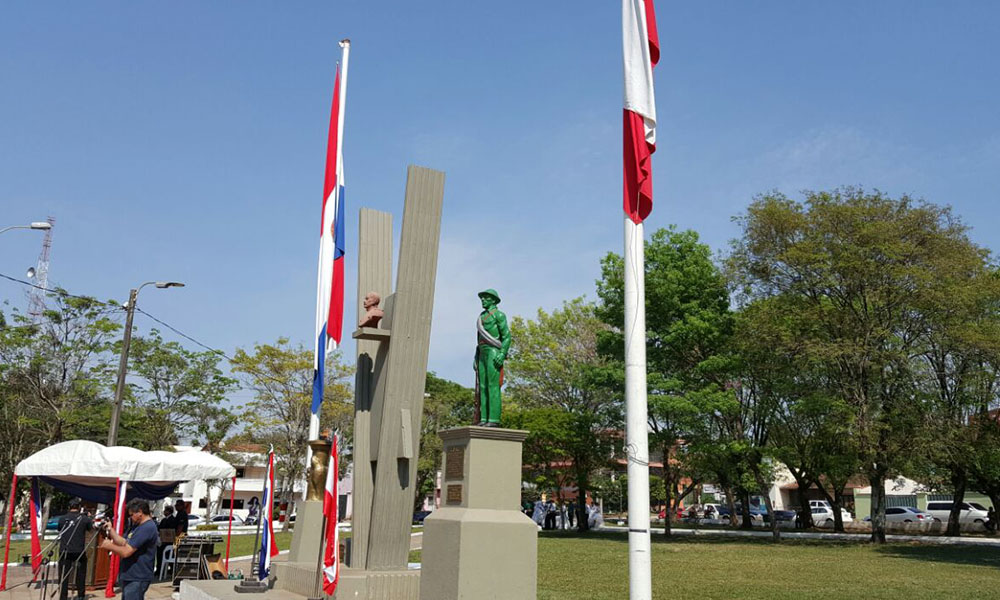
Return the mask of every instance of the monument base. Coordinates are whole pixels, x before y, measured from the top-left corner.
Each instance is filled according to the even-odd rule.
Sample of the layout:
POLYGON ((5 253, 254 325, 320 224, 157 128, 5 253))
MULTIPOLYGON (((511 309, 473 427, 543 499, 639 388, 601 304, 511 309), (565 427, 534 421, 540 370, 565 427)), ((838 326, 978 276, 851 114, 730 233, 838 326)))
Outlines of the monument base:
MULTIPOLYGON (((349 568, 342 565, 338 587, 333 599, 338 600, 418 600, 420 589, 420 570, 410 570, 367 571, 349 568)), ((272 572, 277 578, 275 588, 308 598, 315 597, 316 565, 306 563, 272 563, 272 572)), ((330 598, 321 592, 320 597, 330 598)))
POLYGON ((320 554, 320 546, 323 535, 321 524, 323 523, 323 501, 304 501, 297 503, 296 516, 296 525, 293 529, 293 536, 288 558, 288 562, 311 564, 314 571, 320 554))
POLYGON ((520 600, 536 598, 537 524, 519 511, 511 510, 441 508, 428 515, 424 522, 425 527, 422 554, 422 569, 425 575, 420 598, 427 600, 475 599, 520 600))
POLYGON ((443 487, 444 505, 425 518, 422 546, 421 600, 530 600, 536 598, 537 558, 537 525, 520 511, 522 441, 528 436, 526 431, 471 426, 438 432, 444 443, 443 487))

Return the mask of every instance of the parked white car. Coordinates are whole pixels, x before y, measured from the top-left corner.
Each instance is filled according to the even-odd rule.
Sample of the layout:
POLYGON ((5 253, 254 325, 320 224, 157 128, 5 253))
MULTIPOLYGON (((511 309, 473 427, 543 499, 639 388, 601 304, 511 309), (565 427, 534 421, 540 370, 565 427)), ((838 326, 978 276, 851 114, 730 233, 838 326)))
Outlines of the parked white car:
MULTIPOLYGON (((988 519, 988 514, 986 510, 983 510, 967 502, 963 502, 959 520, 963 524, 976 524, 985 525, 988 519)), ((942 522, 947 523, 949 519, 951 510, 954 503, 949 501, 933 501, 928 503, 926 511, 942 522)))
MULTIPOLYGON (((833 527, 835 523, 835 514, 829 506, 812 506, 811 509, 813 523, 819 527, 833 527)), ((852 522, 853 518, 850 512, 845 509, 841 508, 841 516, 844 523, 852 522)))
MULTIPOLYGON (((228 525, 229 521, 229 517, 228 513, 214 516, 210 522, 219 524, 228 525)), ((242 526, 244 523, 243 519, 238 515, 234 514, 232 522, 233 526, 242 526)))

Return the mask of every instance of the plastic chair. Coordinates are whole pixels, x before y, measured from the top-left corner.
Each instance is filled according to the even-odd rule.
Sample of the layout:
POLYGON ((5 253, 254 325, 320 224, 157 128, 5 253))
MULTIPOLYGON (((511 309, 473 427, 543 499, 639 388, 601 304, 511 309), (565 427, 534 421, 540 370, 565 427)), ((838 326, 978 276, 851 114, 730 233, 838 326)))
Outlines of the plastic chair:
POLYGON ((159 580, 163 581, 167 567, 169 567, 171 576, 174 572, 175 549, 173 545, 167 545, 164 549, 160 565, 159 574, 159 580))

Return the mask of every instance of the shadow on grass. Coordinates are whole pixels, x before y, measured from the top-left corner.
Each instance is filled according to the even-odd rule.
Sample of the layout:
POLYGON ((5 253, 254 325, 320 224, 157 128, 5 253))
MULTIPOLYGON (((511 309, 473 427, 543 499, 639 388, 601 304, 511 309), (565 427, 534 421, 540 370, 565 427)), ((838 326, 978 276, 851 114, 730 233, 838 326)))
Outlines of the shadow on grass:
POLYGON ((1000 568, 1000 554, 996 547, 983 547, 942 545, 892 544, 875 548, 876 552, 886 557, 925 561, 935 563, 945 563, 1000 568))
MULTIPOLYGON (((655 530, 650 541, 654 544, 692 544, 709 546, 728 545, 742 545, 767 546, 775 543, 771 538, 763 537, 729 537, 716 535, 696 536, 667 536, 655 530)), ((576 531, 538 531, 539 538, 558 539, 594 539, 627 545, 628 538, 625 532, 603 531, 591 531, 584 533, 576 531)), ((783 545, 830 547, 857 546, 858 542, 838 540, 823 540, 782 538, 779 543, 783 545)))
MULTIPOLYGON (((890 543, 883 546, 871 546, 875 552, 884 557, 1000 568, 1000 551, 995 547, 983 547, 926 543, 890 543)), ((784 547, 808 547, 832 549, 841 548, 855 548, 868 545, 868 541, 854 541, 827 539, 796 539, 784 538, 779 542, 763 537, 687 536, 668 536, 654 533, 651 540, 654 546, 677 544, 707 546, 743 546, 765 547, 777 544, 784 547)), ((553 539, 596 539, 627 546, 628 539, 625 533, 592 531, 585 533, 565 531, 539 531, 539 537, 553 539)))

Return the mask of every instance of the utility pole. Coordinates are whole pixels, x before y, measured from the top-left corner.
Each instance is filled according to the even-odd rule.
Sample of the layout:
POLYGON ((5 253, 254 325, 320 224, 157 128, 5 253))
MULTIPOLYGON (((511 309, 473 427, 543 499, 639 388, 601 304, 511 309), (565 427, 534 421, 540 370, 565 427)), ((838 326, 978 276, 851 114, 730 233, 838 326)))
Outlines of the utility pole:
POLYGON ((134 288, 130 290, 129 298, 126 308, 126 321, 116 386, 107 446, 113 446, 117 444, 119 422, 123 399, 123 394, 125 383, 134 312, 137 297, 138 289, 134 288))
POLYGON ((127 373, 128 357, 132 331, 132 326, 137 296, 143 287, 152 284, 157 288, 162 289, 173 287, 184 287, 184 283, 173 281, 152 281, 144 283, 137 288, 131 289, 128 302, 125 306, 127 313, 120 362, 108 439, 108 447, 117 445, 118 431, 123 399, 123 395, 127 373))

